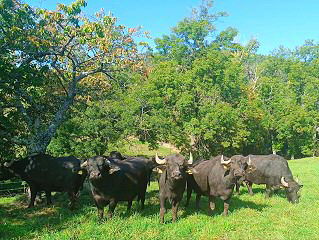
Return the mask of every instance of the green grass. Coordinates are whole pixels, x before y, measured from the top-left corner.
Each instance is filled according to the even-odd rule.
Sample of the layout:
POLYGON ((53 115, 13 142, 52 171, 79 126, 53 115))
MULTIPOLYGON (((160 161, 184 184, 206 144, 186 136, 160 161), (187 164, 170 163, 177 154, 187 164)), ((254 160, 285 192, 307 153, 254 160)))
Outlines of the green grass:
MULTIPOLYGON (((0 198, 0 239, 131 239, 273 239, 319 239, 319 158, 306 158, 298 160, 289 160, 289 165, 294 175, 298 177, 300 181, 304 186, 301 191, 300 203, 295 205, 288 202, 281 190, 270 199, 264 199, 264 186, 253 185, 254 196, 248 196, 246 187, 242 187, 240 196, 233 196, 230 207, 230 215, 226 217, 220 215, 223 210, 223 202, 218 199, 216 212, 212 216, 208 216, 208 204, 207 197, 202 197, 200 212, 195 212, 195 196, 193 195, 188 209, 180 209, 177 222, 171 223, 171 211, 170 206, 165 216, 165 224, 159 224, 159 210, 158 183, 153 181, 148 189, 145 210, 140 211, 138 204, 134 201, 131 212, 126 212, 126 202, 118 204, 113 219, 100 223, 98 217, 96 208, 93 203, 89 188, 86 184, 77 203, 77 209, 73 211, 68 210, 67 194, 55 194, 54 199, 54 206, 48 207, 43 203, 31 209, 26 209, 27 199, 22 195, 14 197, 0 198)), ((159 154, 166 155, 161 150, 159 154)), ((185 202, 185 193, 182 206, 185 202)))

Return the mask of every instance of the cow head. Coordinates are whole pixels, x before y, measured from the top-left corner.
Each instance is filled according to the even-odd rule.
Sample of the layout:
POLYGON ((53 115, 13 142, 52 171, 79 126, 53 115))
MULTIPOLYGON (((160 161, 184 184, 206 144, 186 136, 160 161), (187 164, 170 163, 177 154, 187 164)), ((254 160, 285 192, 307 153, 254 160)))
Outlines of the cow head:
POLYGON ((299 203, 300 193, 300 189, 304 186, 300 184, 299 184, 298 180, 294 181, 295 180, 289 181, 287 182, 284 177, 281 177, 281 185, 285 188, 287 196, 289 202, 294 203, 299 203))
POLYGON ((12 178, 16 176, 10 169, 10 166, 11 164, 7 162, 3 162, 5 163, 0 163, 0 181, 3 180, 7 180, 12 178))
POLYGON ((249 156, 248 161, 243 163, 242 162, 242 167, 244 167, 245 173, 251 173, 256 170, 256 168, 252 163, 250 156, 249 156))
POLYGON ((247 171, 252 171, 253 167, 251 164, 251 160, 250 159, 246 162, 247 161, 240 161, 242 160, 237 158, 239 157, 237 155, 234 159, 233 157, 229 159, 226 156, 225 158, 222 154, 221 159, 221 163, 226 171, 225 174, 229 173, 231 172, 236 179, 238 179, 244 176, 247 171))
POLYGON ((103 156, 96 156, 89 159, 80 166, 82 167, 86 167, 88 174, 90 180, 96 180, 100 179, 104 176, 111 174, 121 169, 119 167, 111 163, 112 162, 105 157, 103 156))
POLYGON ((187 162, 184 157, 185 156, 183 156, 179 154, 174 154, 170 155, 163 159, 160 159, 156 152, 156 156, 155 158, 156 162, 158 165, 156 168, 158 172, 166 174, 166 179, 171 179, 175 181, 178 181, 186 178, 185 177, 186 172, 189 172, 189 165, 193 164, 193 159, 191 154, 190 153, 190 158, 187 162))
POLYGON ((242 155, 235 155, 231 157, 231 163, 234 169, 238 169, 236 170, 235 171, 235 175, 238 176, 242 176, 246 174, 246 173, 250 173, 256 170, 256 168, 252 163, 250 156, 249 157, 247 161, 247 158, 242 155))

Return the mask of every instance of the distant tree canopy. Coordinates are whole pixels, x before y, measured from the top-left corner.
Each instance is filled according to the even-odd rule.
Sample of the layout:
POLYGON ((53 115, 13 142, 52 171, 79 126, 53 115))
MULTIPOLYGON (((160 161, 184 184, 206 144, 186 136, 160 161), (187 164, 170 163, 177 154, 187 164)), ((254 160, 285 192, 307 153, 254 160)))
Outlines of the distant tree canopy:
POLYGON ((28 154, 47 151, 55 155, 66 155, 71 154, 81 157, 107 153, 110 146, 118 144, 132 136, 148 143, 150 148, 156 148, 160 142, 167 142, 176 146, 184 153, 193 152, 195 156, 206 157, 222 153, 227 155, 240 154, 268 154, 274 152, 289 158, 319 155, 319 45, 312 40, 306 41, 304 45, 292 50, 281 47, 268 56, 257 54, 259 43, 255 38, 245 45, 234 42, 238 29, 231 28, 218 32, 213 22, 228 15, 224 12, 211 14, 212 1, 204 1, 173 28, 171 34, 155 39, 156 48, 154 52, 143 42, 139 43, 134 39, 142 33, 140 28, 127 28, 117 24, 114 16, 98 12, 92 21, 80 12, 87 2, 79 0, 69 6, 60 4, 57 11, 34 9, 25 4, 10 0, 0 0, 0 69, 0 119, 1 157, 5 159, 18 154, 28 154))

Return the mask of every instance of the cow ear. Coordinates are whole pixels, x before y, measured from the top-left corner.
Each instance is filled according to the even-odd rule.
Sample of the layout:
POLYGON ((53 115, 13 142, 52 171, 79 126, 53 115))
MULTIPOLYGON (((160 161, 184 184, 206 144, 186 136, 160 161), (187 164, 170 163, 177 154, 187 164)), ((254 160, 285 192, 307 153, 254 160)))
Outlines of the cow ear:
POLYGON ((77 173, 78 175, 82 175, 86 176, 87 174, 87 170, 84 168, 80 169, 77 173))
POLYGON ((155 172, 162 174, 163 172, 160 168, 156 167, 152 170, 155 172))
POLYGON ((6 162, 2 165, 5 167, 9 167, 11 164, 8 162, 6 162))
POLYGON ((187 174, 191 175, 195 173, 196 174, 197 173, 196 169, 192 168, 188 168, 186 171, 187 174))
POLYGON ((223 164, 224 170, 228 171, 227 170, 229 169, 229 165, 227 164, 223 164))
POLYGON ((159 165, 153 169, 154 172, 163 173, 166 167, 165 165, 159 165))
POLYGON ((247 172, 250 173, 251 173, 256 170, 256 167, 253 165, 248 165, 247 172))
POLYGON ((109 174, 113 174, 115 172, 119 171, 120 169, 121 168, 115 165, 111 165, 109 170, 109 174))

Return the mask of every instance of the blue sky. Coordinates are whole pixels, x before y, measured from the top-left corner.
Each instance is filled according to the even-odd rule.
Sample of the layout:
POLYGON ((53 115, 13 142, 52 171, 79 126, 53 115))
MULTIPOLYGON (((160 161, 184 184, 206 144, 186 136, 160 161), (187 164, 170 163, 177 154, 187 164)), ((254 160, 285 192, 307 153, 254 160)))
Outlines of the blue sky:
MULTIPOLYGON (((235 27, 240 31, 237 39, 241 44, 245 44, 253 37, 257 39, 261 44, 258 53, 267 54, 281 45, 287 48, 293 49, 304 44, 305 40, 310 39, 314 39, 317 44, 319 41, 319 21, 318 17, 319 4, 319 0, 214 0, 214 11, 225 11, 230 15, 216 24, 218 32, 229 27, 235 27)), ((121 0, 106 0, 102 1, 98 0, 88 0, 88 5, 84 10, 87 14, 92 14, 104 8, 105 12, 111 11, 118 19, 119 23, 129 27, 143 26, 144 30, 150 31, 153 38, 149 40, 151 46, 154 46, 153 39, 171 34, 171 28, 185 17, 190 16, 191 8, 199 5, 202 0, 121 0)), ((25 0, 25 2, 31 5, 54 10, 57 2, 67 4, 71 3, 71 0, 51 1, 53 0, 25 0)))

